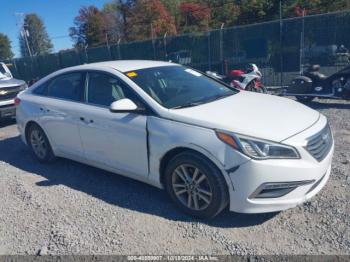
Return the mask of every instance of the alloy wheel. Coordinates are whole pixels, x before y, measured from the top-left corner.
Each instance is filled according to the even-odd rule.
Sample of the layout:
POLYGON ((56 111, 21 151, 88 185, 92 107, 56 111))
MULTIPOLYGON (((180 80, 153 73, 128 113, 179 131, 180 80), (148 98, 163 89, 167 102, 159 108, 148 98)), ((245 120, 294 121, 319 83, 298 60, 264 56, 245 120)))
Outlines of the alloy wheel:
POLYGON ((212 197, 213 193, 208 179, 205 173, 195 166, 186 164, 182 164, 175 169, 172 174, 172 185, 175 195, 180 202, 186 207, 196 211, 205 209, 209 206, 212 201, 212 197))

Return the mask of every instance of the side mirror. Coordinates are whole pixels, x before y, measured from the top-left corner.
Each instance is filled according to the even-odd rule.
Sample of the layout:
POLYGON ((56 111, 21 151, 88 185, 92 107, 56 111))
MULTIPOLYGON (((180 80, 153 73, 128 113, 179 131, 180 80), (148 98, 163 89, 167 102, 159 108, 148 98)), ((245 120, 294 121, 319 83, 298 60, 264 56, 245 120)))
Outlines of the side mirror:
POLYGON ((110 111, 114 113, 129 113, 136 112, 134 113, 140 112, 145 110, 138 108, 136 104, 131 100, 126 98, 122 99, 121 99, 114 102, 110 105, 110 111))

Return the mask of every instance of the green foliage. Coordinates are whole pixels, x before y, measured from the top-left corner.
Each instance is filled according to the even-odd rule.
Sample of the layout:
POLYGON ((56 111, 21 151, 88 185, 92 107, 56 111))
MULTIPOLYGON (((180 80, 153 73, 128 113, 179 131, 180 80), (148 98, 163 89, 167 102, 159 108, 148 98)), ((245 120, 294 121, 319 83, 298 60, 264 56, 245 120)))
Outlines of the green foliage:
POLYGON ((74 25, 76 26, 70 28, 70 35, 74 42, 76 47, 82 48, 88 46, 95 46, 100 45, 106 41, 105 33, 106 31, 106 26, 105 19, 102 12, 94 6, 90 6, 86 7, 82 7, 79 11, 79 15, 74 19, 74 25))
POLYGON ((44 23, 38 15, 32 13, 26 15, 24 19, 24 24, 23 26, 27 35, 28 44, 27 46, 25 39, 24 32, 19 36, 20 52, 23 57, 29 56, 29 52, 28 47, 30 48, 32 55, 38 55, 50 53, 52 52, 53 46, 46 30, 44 23))
POLYGON ((3 60, 9 59, 13 58, 14 55, 11 50, 11 42, 8 37, 7 35, 0 33, 0 61, 3 60))

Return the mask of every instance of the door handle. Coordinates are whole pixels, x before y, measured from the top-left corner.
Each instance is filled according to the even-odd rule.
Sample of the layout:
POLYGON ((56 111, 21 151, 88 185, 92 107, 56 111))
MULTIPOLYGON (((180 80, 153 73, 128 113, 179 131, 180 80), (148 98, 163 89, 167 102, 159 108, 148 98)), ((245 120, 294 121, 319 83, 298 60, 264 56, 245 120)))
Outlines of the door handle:
POLYGON ((50 112, 50 110, 48 109, 46 109, 42 107, 38 108, 41 110, 39 111, 46 112, 50 112))
POLYGON ((91 124, 94 123, 94 120, 90 119, 92 120, 87 121, 84 117, 80 117, 80 120, 85 123, 87 124, 91 124))

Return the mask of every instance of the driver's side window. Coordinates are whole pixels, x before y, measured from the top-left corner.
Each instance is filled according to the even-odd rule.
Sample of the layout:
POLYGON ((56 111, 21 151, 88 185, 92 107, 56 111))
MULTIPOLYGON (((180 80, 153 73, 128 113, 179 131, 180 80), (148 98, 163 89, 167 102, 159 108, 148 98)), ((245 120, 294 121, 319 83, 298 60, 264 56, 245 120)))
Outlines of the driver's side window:
POLYGON ((89 72, 88 81, 88 85, 85 96, 88 103, 103 106, 109 107, 113 102, 124 98, 128 98, 138 104, 137 100, 131 89, 122 82, 122 81, 115 77, 111 76, 107 74, 96 72, 89 72))

